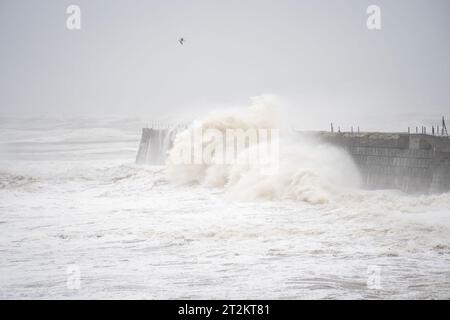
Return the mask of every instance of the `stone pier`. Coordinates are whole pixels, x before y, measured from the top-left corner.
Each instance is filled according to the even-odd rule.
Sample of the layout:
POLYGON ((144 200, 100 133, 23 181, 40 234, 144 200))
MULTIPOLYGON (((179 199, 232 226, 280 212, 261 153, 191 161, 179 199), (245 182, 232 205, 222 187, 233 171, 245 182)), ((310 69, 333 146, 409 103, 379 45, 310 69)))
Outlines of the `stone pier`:
POLYGON ((370 189, 398 189, 410 193, 435 193, 450 191, 450 141, 449 137, 418 134, 388 133, 335 133, 321 132, 317 134, 321 140, 342 147, 352 156, 362 175, 364 186, 370 189))
MULTIPOLYGON (((379 133, 373 132, 361 133, 299 132, 299 134, 305 134, 317 137, 324 142, 343 148, 351 155, 360 171, 363 179, 364 187, 368 189, 398 189, 410 193, 437 193, 450 191, 450 137, 421 134, 395 133, 379 133)), ((159 128, 143 128, 142 136, 136 162, 140 164, 163 165, 168 151, 172 147, 174 139, 178 130, 159 128)))

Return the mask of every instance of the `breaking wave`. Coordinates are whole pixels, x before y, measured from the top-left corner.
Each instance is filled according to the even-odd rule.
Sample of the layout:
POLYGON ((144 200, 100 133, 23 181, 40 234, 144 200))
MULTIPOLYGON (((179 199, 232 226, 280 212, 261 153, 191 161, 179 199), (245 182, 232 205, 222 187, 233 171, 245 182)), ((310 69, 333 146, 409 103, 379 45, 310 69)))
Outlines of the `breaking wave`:
MULTIPOLYGON (((225 189, 227 196, 234 199, 251 201, 260 199, 273 200, 298 200, 316 204, 326 203, 343 190, 358 188, 360 184, 360 177, 358 171, 349 155, 334 146, 319 143, 311 137, 294 135, 288 127, 282 125, 277 114, 273 99, 264 96, 253 98, 248 108, 217 111, 204 118, 197 121, 186 130, 177 135, 167 161, 167 177, 169 181, 178 184, 186 184, 197 183, 210 187, 221 187, 225 189), (203 129, 214 129, 223 133, 228 129, 279 129, 279 155, 277 159, 277 167, 273 170, 261 170, 261 167, 240 163, 224 164, 214 160, 208 163, 194 164, 188 163, 182 164, 180 157, 181 151, 191 147, 185 145, 191 141, 185 138, 192 134, 199 126, 203 129)), ((246 158, 261 146, 247 146, 236 156, 246 158)), ((204 147, 212 141, 202 141, 204 147)))

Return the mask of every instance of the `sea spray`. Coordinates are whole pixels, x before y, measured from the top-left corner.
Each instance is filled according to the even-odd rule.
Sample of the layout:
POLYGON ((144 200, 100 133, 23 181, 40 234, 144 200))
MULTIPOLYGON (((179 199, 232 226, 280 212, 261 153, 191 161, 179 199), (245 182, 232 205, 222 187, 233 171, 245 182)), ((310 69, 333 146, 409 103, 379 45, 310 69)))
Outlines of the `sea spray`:
MULTIPOLYGON (((267 102, 264 97, 253 98, 251 104, 248 108, 217 111, 204 118, 194 122, 189 128, 177 135, 167 161, 167 176, 169 181, 178 184, 198 183, 206 186, 224 188, 226 195, 233 199, 244 200, 299 200, 316 204, 325 203, 342 190, 359 187, 360 178, 358 171, 349 155, 344 151, 332 146, 321 143, 311 137, 299 135, 277 121, 276 108, 271 101, 267 102), (222 163, 216 154, 207 161, 199 162, 182 160, 184 150, 193 149, 190 138, 199 127, 203 130, 214 130, 225 135, 226 130, 279 130, 279 137, 269 142, 277 144, 276 163, 271 158, 269 170, 262 170, 261 163, 267 160, 259 158, 258 166, 250 161, 238 161, 234 163, 222 163)), ((236 155, 237 159, 254 159, 254 154, 260 155, 262 150, 267 148, 267 141, 249 145, 236 155)), ((217 140, 211 145, 211 139, 202 139, 201 148, 210 150, 217 146, 217 140)), ((201 159, 205 158, 203 154, 201 159)))

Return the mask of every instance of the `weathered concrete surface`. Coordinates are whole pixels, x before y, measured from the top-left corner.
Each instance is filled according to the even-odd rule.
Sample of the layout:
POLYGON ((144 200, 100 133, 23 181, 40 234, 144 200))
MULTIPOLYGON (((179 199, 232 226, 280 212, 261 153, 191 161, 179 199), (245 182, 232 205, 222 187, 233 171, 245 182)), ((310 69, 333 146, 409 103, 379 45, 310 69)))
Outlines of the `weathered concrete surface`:
POLYGON ((175 131, 167 129, 142 128, 142 135, 137 156, 136 159, 136 163, 141 164, 161 165, 165 163, 166 155, 167 151, 172 147, 173 141, 175 137, 175 131))
MULTIPOLYGON (((352 156, 362 175, 364 186, 369 189, 397 189, 412 193, 434 193, 450 191, 450 139, 446 137, 417 134, 389 133, 354 133, 302 132, 306 134, 316 136, 321 140, 344 148, 352 156)), ((137 157, 135 163, 158 165, 164 164, 168 151, 172 146, 177 130, 171 129, 162 129, 144 128, 137 157)))
POLYGON ((167 157, 167 153, 172 147, 177 133, 183 130, 187 127, 185 124, 179 124, 175 126, 170 126, 146 128, 142 128, 142 134, 138 152, 136 159, 136 164, 163 165, 167 157))
POLYGON ((354 159, 362 174, 364 186, 370 189, 398 189, 412 193, 424 193, 445 192, 450 190, 450 139, 446 137, 415 134, 389 133, 337 133, 319 132, 318 137, 325 141, 342 147, 348 151, 354 159))

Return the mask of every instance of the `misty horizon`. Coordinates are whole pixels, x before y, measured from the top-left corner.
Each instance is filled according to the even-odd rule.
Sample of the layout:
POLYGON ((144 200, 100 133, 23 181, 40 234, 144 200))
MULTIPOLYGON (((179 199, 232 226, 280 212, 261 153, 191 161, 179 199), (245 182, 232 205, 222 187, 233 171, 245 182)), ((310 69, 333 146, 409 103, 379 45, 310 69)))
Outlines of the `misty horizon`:
POLYGON ((5 116, 123 116, 141 118, 145 121, 200 117, 214 109, 248 105, 250 97, 268 94, 280 97, 280 110, 291 118, 292 125, 312 129, 328 129, 330 121, 345 127, 359 126, 372 130, 404 131, 409 127, 438 124, 441 116, 449 116, 450 52, 450 22, 445 15, 450 9, 448 1, 430 1, 376 1, 381 10, 382 30, 368 30, 366 8, 372 1, 321 2, 285 1, 274 3, 263 1, 212 3, 205 1, 171 2, 135 1, 131 7, 124 3, 103 1, 80 1, 76 3, 81 9, 81 30, 67 30, 66 25, 68 1, 51 2, 3 1, 0 6, 0 36, 3 42, 0 57, 1 76, 0 115, 5 116), (177 41, 184 36, 184 45, 177 41))

